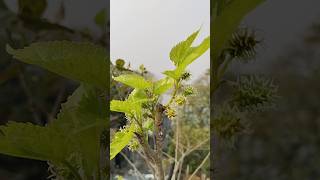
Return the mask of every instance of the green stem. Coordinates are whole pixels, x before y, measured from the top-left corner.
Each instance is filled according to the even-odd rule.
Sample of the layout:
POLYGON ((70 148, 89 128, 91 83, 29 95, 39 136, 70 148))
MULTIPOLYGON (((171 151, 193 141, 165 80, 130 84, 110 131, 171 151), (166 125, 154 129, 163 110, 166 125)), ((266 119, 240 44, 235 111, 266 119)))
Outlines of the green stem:
POLYGON ((179 88, 179 82, 175 81, 174 85, 175 83, 175 86, 174 91, 169 101, 165 106, 167 107, 171 105, 176 95, 179 88))

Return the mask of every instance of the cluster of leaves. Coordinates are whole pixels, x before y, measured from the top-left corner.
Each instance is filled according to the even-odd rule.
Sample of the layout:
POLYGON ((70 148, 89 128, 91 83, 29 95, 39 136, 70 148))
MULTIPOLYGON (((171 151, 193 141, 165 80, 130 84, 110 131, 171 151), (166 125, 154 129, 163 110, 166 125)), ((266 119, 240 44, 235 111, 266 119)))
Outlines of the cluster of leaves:
MULTIPOLYGON (((161 106, 164 108, 164 112, 171 120, 177 115, 175 106, 183 105, 186 101, 186 97, 193 93, 193 89, 188 86, 182 86, 182 82, 186 81, 191 75, 185 70, 190 64, 209 49, 210 39, 208 36, 199 46, 191 47, 199 32, 198 30, 185 40, 176 45, 170 52, 170 58, 176 68, 173 70, 168 70, 162 73, 167 76, 159 80, 153 81, 143 76, 146 71, 143 66, 140 67, 141 75, 131 72, 126 73, 113 78, 114 80, 130 87, 132 90, 125 100, 111 100, 110 107, 111 111, 124 113, 128 121, 126 126, 115 133, 110 146, 110 159, 114 158, 120 151, 128 145, 133 150, 140 150, 140 149, 144 142, 148 142, 147 140, 149 131, 155 133, 156 127, 155 122, 157 107, 161 106), (168 101, 166 105, 160 105, 161 96, 170 91, 171 90, 170 100, 168 101), (141 142, 141 136, 144 140, 141 142)), ((122 62, 117 65, 123 66, 122 62)), ((156 156, 162 156, 160 154, 156 156)))
POLYGON ((13 156, 48 161, 51 165, 57 175, 53 178, 90 179, 108 179, 107 167, 110 165, 104 160, 107 155, 106 152, 107 147, 105 142, 101 142, 104 133, 108 133, 107 126, 107 102, 105 102, 107 95, 106 89, 108 86, 108 55, 104 48, 89 43, 85 43, 63 41, 49 42, 35 43, 26 48, 15 50, 8 46, 7 51, 15 58, 29 64, 37 65, 45 69, 81 83, 81 84, 68 100, 62 107, 57 117, 44 127, 28 123, 24 123, 10 122, 4 126, 0 127, 1 132, 0 143, 0 153, 13 156))

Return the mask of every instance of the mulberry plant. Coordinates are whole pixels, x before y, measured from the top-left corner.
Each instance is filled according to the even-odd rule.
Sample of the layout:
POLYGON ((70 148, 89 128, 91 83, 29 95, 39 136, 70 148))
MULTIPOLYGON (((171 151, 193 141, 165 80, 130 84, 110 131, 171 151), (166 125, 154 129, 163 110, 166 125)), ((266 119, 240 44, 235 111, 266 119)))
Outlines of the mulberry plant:
POLYGON ((200 31, 196 31, 185 40, 177 44, 170 52, 170 58, 175 66, 175 70, 167 70, 162 73, 166 76, 160 80, 153 81, 135 73, 128 73, 113 78, 113 79, 134 89, 132 91, 125 100, 112 100, 110 104, 111 111, 120 112, 125 114, 127 120, 127 124, 114 134, 110 147, 110 159, 113 159, 124 148, 128 146, 130 150, 139 151, 142 155, 146 163, 156 179, 160 180, 164 180, 166 174, 163 162, 163 144, 166 137, 165 130, 163 124, 164 117, 167 116, 170 120, 175 121, 178 119, 177 114, 177 107, 183 105, 186 101, 187 96, 193 93, 191 88, 183 84, 190 78, 190 74, 186 71, 188 66, 194 61, 208 50, 210 45, 210 37, 205 38, 198 46, 191 46, 200 31), (166 92, 170 92, 170 99, 162 105, 161 99, 166 92), (149 135, 151 131, 154 140, 153 144, 149 144, 149 135))

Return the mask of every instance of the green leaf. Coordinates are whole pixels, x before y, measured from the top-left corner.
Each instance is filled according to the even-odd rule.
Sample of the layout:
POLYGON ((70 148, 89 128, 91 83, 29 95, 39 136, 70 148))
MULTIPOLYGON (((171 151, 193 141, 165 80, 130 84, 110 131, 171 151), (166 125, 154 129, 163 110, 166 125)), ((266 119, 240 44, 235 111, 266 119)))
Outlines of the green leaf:
POLYGON ((164 71, 163 74, 167 75, 167 76, 172 78, 176 80, 178 80, 184 72, 185 70, 181 68, 175 68, 177 69, 173 70, 164 71))
POLYGON ((100 161, 100 138, 103 130, 107 129, 108 122, 107 117, 107 107, 104 99, 100 97, 98 91, 94 87, 87 85, 82 84, 73 94, 68 100, 67 102, 62 105, 62 111, 58 114, 58 118, 48 125, 48 128, 52 128, 56 131, 66 135, 68 138, 73 140, 74 144, 73 148, 73 152, 78 152, 81 156, 81 161, 82 167, 87 177, 91 177, 96 174, 99 170, 98 165, 100 161))
POLYGON ((50 127, 54 127, 59 130, 65 130, 65 133, 70 133, 70 130, 74 130, 74 132, 78 131, 78 130, 83 128, 88 125, 97 125, 97 122, 101 124, 107 124, 107 107, 104 102, 103 98, 99 97, 99 94, 93 86, 81 84, 69 98, 66 102, 61 105, 62 107, 57 117, 57 119, 52 121, 49 125, 50 127), (103 119, 103 122, 100 121, 103 119))
POLYGON ((148 100, 148 97, 145 91, 146 90, 140 89, 134 89, 130 94, 128 97, 128 101, 137 101, 148 100))
POLYGON ((76 42, 60 41, 55 41, 51 42, 46 42, 34 43, 29 46, 22 49, 17 50, 13 49, 9 46, 7 46, 7 52, 17 59, 29 64, 37 65, 50 71, 71 79, 78 81, 83 82, 105 88, 108 86, 108 67, 107 58, 108 56, 106 51, 104 48, 94 45, 90 43, 76 42))
POLYGON ((188 54, 181 64, 178 66, 185 69, 185 68, 193 62, 207 51, 210 47, 210 36, 206 38, 201 42, 201 44, 195 47, 190 48, 188 54))
POLYGON ((65 135, 55 131, 54 129, 35 125, 29 123, 25 123, 9 122, 4 126, 0 126, 0 130, 3 134, 0 138, 0 153, 12 156, 39 160, 46 161, 61 162, 62 160, 67 158, 69 154, 72 150, 71 148, 72 144, 70 140, 65 135))
POLYGON ((125 101, 113 100, 110 103, 110 109, 111 111, 120 112, 131 115, 140 115, 141 113, 141 103, 136 101, 128 101, 130 100, 125 101))
POLYGON ((117 154, 121 152, 121 150, 127 146, 133 137, 135 129, 134 125, 131 125, 131 126, 124 129, 120 131, 116 132, 110 146, 110 160, 112 160, 117 154))
POLYGON ((162 79, 154 83, 154 94, 159 95, 160 95, 166 92, 173 87, 174 83, 174 80, 171 78, 167 77, 162 79))
POLYGON ((117 77, 114 77, 113 79, 124 84, 134 88, 140 89, 144 89, 148 88, 152 86, 152 83, 144 79, 144 77, 134 74, 125 74, 117 77))
POLYGON ((74 117, 78 121, 79 125, 75 130, 72 135, 79 146, 79 152, 81 153, 83 160, 83 167, 88 177, 91 177, 96 174, 100 170, 98 165, 100 162, 100 138, 103 130, 108 128, 107 125, 108 122, 107 117, 107 107, 104 99, 99 97, 99 95, 95 89, 89 86, 84 86, 85 92, 82 97, 75 112, 74 117))
POLYGON ((176 67, 177 66, 184 60, 184 59, 187 54, 189 49, 196 38, 200 30, 198 30, 189 36, 186 40, 179 43, 174 47, 172 49, 170 53, 170 58, 176 67))
POLYGON ((213 37, 213 43, 212 47, 213 51, 212 59, 214 60, 214 64, 224 47, 227 42, 231 36, 233 32, 237 29, 243 18, 251 11, 264 1, 265 0, 232 0, 227 6, 223 8, 223 10, 213 21, 212 31, 213 37))
POLYGON ((177 69, 163 72, 163 74, 165 74, 170 77, 176 80, 178 80, 185 71, 188 65, 189 65, 206 52, 210 47, 210 36, 203 40, 201 44, 195 47, 190 47, 186 56, 180 63, 176 68, 177 69))

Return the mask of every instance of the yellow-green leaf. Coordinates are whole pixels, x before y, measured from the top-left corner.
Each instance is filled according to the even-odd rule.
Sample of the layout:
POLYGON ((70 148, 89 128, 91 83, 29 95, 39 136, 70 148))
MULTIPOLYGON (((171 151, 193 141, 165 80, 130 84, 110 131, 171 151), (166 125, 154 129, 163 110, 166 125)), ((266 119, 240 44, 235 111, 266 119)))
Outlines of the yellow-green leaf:
POLYGON ((134 88, 140 89, 144 89, 148 88, 152 86, 152 83, 149 81, 148 81, 143 77, 139 75, 133 74, 125 74, 117 77, 114 77, 113 79, 124 84, 134 88))
POLYGON ((134 125, 131 125, 131 126, 124 129, 120 131, 116 132, 110 146, 110 160, 112 160, 117 154, 121 152, 122 149, 126 147, 133 137, 134 136, 134 132, 135 128, 134 125))

